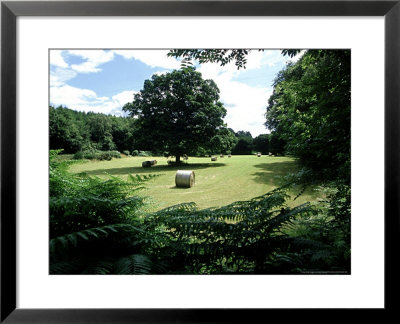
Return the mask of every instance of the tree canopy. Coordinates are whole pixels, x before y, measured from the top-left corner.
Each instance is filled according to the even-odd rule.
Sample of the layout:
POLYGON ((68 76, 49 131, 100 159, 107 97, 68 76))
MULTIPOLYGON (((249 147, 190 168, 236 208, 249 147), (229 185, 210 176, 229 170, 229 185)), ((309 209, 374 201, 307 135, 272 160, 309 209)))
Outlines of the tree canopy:
POLYGON ((227 112, 219 100, 219 89, 213 80, 203 80, 201 73, 190 67, 182 70, 174 70, 173 72, 160 75, 153 75, 151 79, 144 82, 143 88, 139 93, 135 94, 133 102, 126 104, 122 109, 137 119, 138 135, 138 141, 149 150, 162 150, 167 155, 175 156, 177 163, 184 154, 189 155, 195 153, 200 148, 210 148, 210 140, 218 133, 218 129, 225 126, 223 120, 227 112))
POLYGON ((297 157, 302 165, 314 171, 314 175, 322 179, 333 179, 338 178, 350 182, 350 78, 350 50, 308 50, 297 63, 289 65, 279 73, 275 80, 273 93, 269 99, 266 116, 266 126, 275 134, 276 138, 286 143, 285 150, 289 153, 297 157))
MULTIPOLYGON (((249 49, 172 49, 168 54, 168 56, 175 57, 182 57, 183 59, 182 63, 185 67, 190 60, 196 60, 200 63, 220 63, 221 67, 231 62, 234 62, 238 69, 242 68, 246 68, 247 59, 247 55, 253 50, 249 49)), ((297 49, 285 49, 281 51, 282 55, 287 55, 292 57, 298 54, 301 51, 297 49)), ((264 49, 260 49, 257 51, 264 51, 264 49)))

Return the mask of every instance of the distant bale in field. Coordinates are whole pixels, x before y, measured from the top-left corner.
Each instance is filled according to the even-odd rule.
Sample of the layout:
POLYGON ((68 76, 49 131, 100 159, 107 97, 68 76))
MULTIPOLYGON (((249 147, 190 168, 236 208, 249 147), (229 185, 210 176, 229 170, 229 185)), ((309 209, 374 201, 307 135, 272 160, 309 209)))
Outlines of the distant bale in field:
POLYGON ((194 171, 186 170, 178 170, 176 174, 175 179, 176 187, 185 187, 189 188, 193 186, 195 183, 195 175, 194 171))
POLYGON ((259 151, 257 154, 257 157, 261 157, 261 153, 259 151))
POLYGON ((228 158, 231 158, 231 154, 230 155, 229 153, 228 158))
POLYGON ((142 167, 150 167, 154 165, 157 165, 157 160, 152 160, 148 161, 143 161, 142 163, 142 167))
POLYGON ((270 152, 267 154, 270 156, 272 156, 272 153, 270 152))
POLYGON ((211 157, 211 161, 217 161, 217 157, 213 156, 211 157))
POLYGON ((222 154, 219 155, 221 156, 219 157, 224 158, 224 155, 222 154))

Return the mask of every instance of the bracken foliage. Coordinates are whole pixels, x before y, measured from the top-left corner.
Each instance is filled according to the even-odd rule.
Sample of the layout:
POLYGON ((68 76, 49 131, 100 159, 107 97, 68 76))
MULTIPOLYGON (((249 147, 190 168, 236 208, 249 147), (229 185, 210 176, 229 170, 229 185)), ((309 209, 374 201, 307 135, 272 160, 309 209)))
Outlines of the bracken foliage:
POLYGON ((176 205, 152 214, 146 213, 146 202, 137 193, 152 176, 132 177, 128 182, 112 177, 107 180, 69 174, 67 170, 69 162, 56 162, 56 152, 51 152, 50 173, 50 274, 237 274, 306 273, 310 271, 349 271, 349 243, 346 235, 349 225, 346 220, 349 205, 346 192, 339 191, 329 192, 327 201, 316 205, 306 203, 293 208, 288 207, 287 187, 280 188, 248 201, 236 202, 224 207, 198 210, 194 203, 176 205))
POLYGON ((219 208, 212 208, 201 210, 197 210, 194 204, 181 204, 158 212, 146 218, 145 225, 151 230, 163 229, 159 234, 160 239, 157 254, 161 258, 168 256, 169 262, 174 273, 189 273, 210 274, 233 273, 270 273, 270 269, 267 265, 274 257, 275 253, 286 250, 291 238, 280 230, 299 215, 305 215, 311 212, 310 204, 306 204, 293 208, 288 208, 285 204, 287 197, 284 189, 278 189, 248 201, 236 202, 230 205, 219 208))
POLYGON ((93 274, 122 273, 151 273, 149 266, 151 262, 147 257, 140 255, 142 240, 148 236, 141 228, 141 217, 145 212, 145 199, 136 193, 143 188, 143 183, 154 177, 153 175, 143 176, 131 176, 128 182, 112 176, 108 180, 82 175, 77 176, 68 173, 67 169, 69 164, 74 162, 56 161, 58 151, 50 151, 50 204, 49 208, 50 216, 50 273, 54 274, 63 273, 89 273, 93 274))

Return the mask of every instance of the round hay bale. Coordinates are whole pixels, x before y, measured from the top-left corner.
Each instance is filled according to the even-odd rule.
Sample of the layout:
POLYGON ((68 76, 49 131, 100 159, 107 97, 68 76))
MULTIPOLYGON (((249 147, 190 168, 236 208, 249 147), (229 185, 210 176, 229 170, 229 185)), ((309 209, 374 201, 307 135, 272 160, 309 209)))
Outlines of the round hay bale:
POLYGON ((217 161, 217 157, 213 156, 212 158, 211 156, 211 161, 217 161))
POLYGON ((272 153, 271 152, 267 153, 270 155, 268 156, 272 156, 272 153))
POLYGON ((224 158, 224 155, 222 154, 219 156, 222 158, 224 158))
POLYGON ((258 153, 257 156, 260 157, 261 157, 261 153, 258 153))
POLYGON ((231 155, 229 153, 228 158, 231 158, 231 155))
POLYGON ((152 166, 155 165, 157 165, 157 160, 151 160, 150 162, 152 166))
POLYGON ((175 178, 176 187, 188 187, 186 188, 192 187, 195 183, 195 175, 194 171, 186 170, 178 170, 175 178))
POLYGON ((151 161, 143 161, 142 163, 142 167, 151 167, 152 163, 151 165, 151 161))

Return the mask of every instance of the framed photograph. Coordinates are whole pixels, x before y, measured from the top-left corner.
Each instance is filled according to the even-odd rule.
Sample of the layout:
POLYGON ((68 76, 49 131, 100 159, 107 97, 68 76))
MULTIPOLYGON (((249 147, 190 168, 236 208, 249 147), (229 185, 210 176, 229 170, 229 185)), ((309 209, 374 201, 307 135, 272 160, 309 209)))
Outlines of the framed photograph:
POLYGON ((393 295, 399 286, 392 259, 397 253, 399 226, 399 113, 400 1, 163 1, 45 1, 2 1, 1 12, 1 323, 49 322, 53 323, 231 322, 288 310, 309 317, 314 310, 375 309, 380 317, 396 310, 393 295), (144 192, 157 203, 147 204, 137 190, 147 183, 153 184, 144 192), (291 186, 281 188, 283 175, 291 186))

